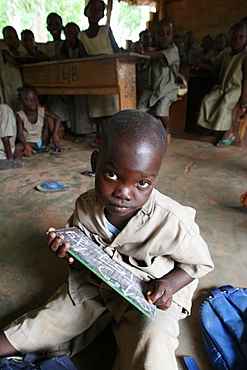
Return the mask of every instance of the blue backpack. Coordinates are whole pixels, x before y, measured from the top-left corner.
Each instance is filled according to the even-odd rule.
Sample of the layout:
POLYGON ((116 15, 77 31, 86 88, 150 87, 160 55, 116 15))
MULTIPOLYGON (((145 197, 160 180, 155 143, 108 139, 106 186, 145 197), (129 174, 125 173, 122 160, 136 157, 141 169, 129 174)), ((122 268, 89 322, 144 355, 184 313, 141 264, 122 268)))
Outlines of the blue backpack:
POLYGON ((217 370, 247 370, 247 289, 235 287, 228 285, 210 290, 211 294, 202 305, 200 311, 200 321, 203 340, 209 357, 213 367, 217 370))
MULTIPOLYGON (((235 288, 229 285, 213 289, 210 289, 211 295, 202 303, 200 311, 200 321, 202 336, 207 353, 212 365, 215 370, 247 370, 247 289, 243 288, 235 288)), ((183 359, 189 370, 199 370, 199 369, 193 357, 187 356, 183 359)))

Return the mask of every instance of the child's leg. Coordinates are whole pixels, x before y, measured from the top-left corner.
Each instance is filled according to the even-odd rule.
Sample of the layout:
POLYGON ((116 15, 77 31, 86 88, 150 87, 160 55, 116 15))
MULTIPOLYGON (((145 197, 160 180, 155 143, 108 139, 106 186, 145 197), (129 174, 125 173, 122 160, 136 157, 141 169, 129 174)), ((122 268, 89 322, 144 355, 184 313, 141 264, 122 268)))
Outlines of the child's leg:
POLYGON ((94 121, 96 125, 96 138, 94 142, 90 144, 92 145, 90 146, 97 147, 98 147, 100 142, 104 126, 107 120, 107 117, 96 117, 95 116, 94 121))
POLYGON ((0 336, 0 357, 4 357, 14 355, 19 352, 11 345, 11 344, 6 337, 4 333, 1 333, 0 336))
MULTIPOLYGON (((55 292, 46 305, 38 309, 36 309, 20 317, 5 328, 3 331, 8 341, 2 339, 7 353, 13 348, 22 353, 47 351, 50 357, 63 354, 72 355, 74 351, 78 351, 84 348, 94 339, 96 335, 106 327, 112 319, 107 309, 102 303, 100 297, 96 296, 93 298, 81 302, 76 295, 77 301, 74 301, 68 291, 68 284, 64 284, 55 292), (81 334, 82 336, 76 343, 76 350, 72 340, 81 334), (95 328, 91 333, 88 329, 95 328)), ((4 349, 1 356, 5 356, 4 349)))
POLYGON ((15 159, 22 159, 23 155, 23 150, 24 148, 22 144, 20 143, 18 143, 17 145, 16 143, 14 155, 15 159))
POLYGON ((156 310, 155 320, 151 320, 134 308, 127 311, 119 323, 112 323, 112 329, 117 342, 117 354, 113 370, 161 370, 168 369, 177 370, 177 365, 175 351, 178 345, 179 326, 178 322, 180 318, 181 308, 173 302, 171 306, 167 311, 156 310))
POLYGON ((46 146, 50 144, 51 137, 53 138, 54 144, 56 147, 59 143, 59 138, 57 134, 54 137, 54 121, 52 118, 48 117, 44 119, 44 124, 42 132, 42 144, 46 146))

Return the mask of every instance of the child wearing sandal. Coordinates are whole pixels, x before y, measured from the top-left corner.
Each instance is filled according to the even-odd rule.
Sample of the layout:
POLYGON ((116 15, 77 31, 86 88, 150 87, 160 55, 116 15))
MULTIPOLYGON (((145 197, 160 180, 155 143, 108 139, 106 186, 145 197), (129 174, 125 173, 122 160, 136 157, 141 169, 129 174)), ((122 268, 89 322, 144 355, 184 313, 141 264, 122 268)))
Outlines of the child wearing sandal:
MULTIPOLYGON (((95 187, 85 192, 77 199, 74 211, 68 222, 68 226, 76 226, 97 243, 107 255, 136 276, 149 284, 146 300, 156 306, 154 320, 150 319, 98 277, 67 253, 70 246, 53 228, 48 229, 47 245, 53 253, 67 262, 70 270, 68 283, 62 285, 44 306, 22 316, 6 327, 0 337, 0 356, 6 356, 18 352, 47 352, 50 358, 65 353, 72 357, 84 349, 107 327, 111 329, 117 344, 112 343, 107 354, 114 358, 110 365, 104 368, 119 370, 178 370, 175 353, 178 344, 179 321, 190 313, 193 294, 197 286, 198 280, 214 268, 207 245, 200 234, 198 226, 195 221, 195 210, 180 204, 159 192, 155 187, 167 147, 166 131, 156 118, 147 113, 134 110, 124 110, 113 115, 104 127, 96 162, 95 187)), ((106 359, 102 357, 102 343, 99 336, 97 349, 93 355, 105 363, 106 359)))
POLYGON ((209 130, 218 131, 223 132, 223 136, 220 141, 215 145, 218 147, 227 147, 235 140, 237 133, 232 130, 233 116, 236 106, 241 115, 245 114, 247 101, 247 51, 246 47, 247 41, 247 25, 243 22, 239 22, 232 26, 230 31, 229 42, 230 47, 225 49, 220 53, 206 62, 201 60, 197 60, 196 65, 210 71, 219 71, 219 80, 218 84, 214 86, 210 93, 205 96, 201 104, 197 121, 197 124, 209 130))
POLYGON ((25 85, 18 89, 18 97, 23 106, 23 110, 17 112, 17 128, 18 132, 17 136, 19 142, 16 146, 16 158, 22 158, 22 156, 30 157, 33 153, 46 151, 46 148, 42 147, 48 145, 51 137, 55 146, 55 148, 65 152, 65 148, 60 147, 58 131, 61 121, 60 117, 53 113, 48 111, 43 107, 39 107, 39 100, 38 95, 34 87, 29 85, 25 85))

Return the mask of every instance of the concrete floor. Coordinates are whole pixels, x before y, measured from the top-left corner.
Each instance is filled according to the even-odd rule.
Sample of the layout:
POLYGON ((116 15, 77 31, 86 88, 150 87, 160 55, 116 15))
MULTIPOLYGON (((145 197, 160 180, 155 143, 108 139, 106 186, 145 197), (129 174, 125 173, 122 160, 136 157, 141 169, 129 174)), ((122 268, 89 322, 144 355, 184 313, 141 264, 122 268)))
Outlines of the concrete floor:
MULTIPOLYGON (((67 277, 67 270, 62 261, 51 255, 45 246, 45 233, 48 227, 62 228, 73 210, 75 200, 80 193, 92 187, 95 179, 80 175, 82 170, 89 169, 90 157, 92 149, 89 145, 93 137, 87 137, 85 142, 76 144, 62 140, 62 143, 73 148, 71 152, 58 156, 43 154, 24 159, 24 165, 21 169, 0 171, 1 201, 0 215, 1 229, 0 264, 1 290, 0 313, 0 323, 2 327, 17 316, 43 303, 50 295, 67 277), (72 186, 67 192, 42 193, 35 190, 35 186, 49 179, 54 179, 72 186)), ((157 188, 181 203, 197 209, 197 220, 203 236, 208 243, 216 270, 201 280, 194 298, 194 304, 191 317, 181 322, 180 344, 177 353, 179 369, 186 369, 181 358, 185 355, 193 355, 198 363, 200 370, 212 370, 201 339, 198 315, 200 305, 208 294, 208 288, 226 284, 237 286, 247 286, 246 267, 246 248, 247 210, 239 202, 240 195, 247 190, 247 147, 230 146, 224 149, 215 147, 211 143, 172 138, 166 159, 161 171, 157 188)), ((93 369, 84 359, 84 365, 79 367, 85 370, 93 369)), ((102 370, 104 366, 96 365, 93 370, 102 370)))

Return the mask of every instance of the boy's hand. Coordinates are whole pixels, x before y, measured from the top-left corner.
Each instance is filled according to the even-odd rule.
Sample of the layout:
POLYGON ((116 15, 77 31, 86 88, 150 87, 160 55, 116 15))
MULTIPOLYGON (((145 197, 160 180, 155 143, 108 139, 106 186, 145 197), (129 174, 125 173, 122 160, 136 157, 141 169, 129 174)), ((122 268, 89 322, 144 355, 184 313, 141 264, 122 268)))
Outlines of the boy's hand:
POLYGON ((27 146, 26 144, 23 151, 23 155, 26 157, 30 157, 33 155, 31 154, 36 152, 31 146, 27 144, 27 146))
POLYGON ((172 302, 172 298, 173 296, 172 292, 172 288, 168 280, 155 280, 155 281, 151 283, 151 288, 147 293, 147 299, 149 303, 152 303, 162 310, 165 310, 169 308, 172 302))
POLYGON ((48 234, 47 238, 46 243, 49 249, 56 255, 60 258, 62 258, 66 260, 68 264, 72 264, 74 262, 74 258, 67 253, 70 247, 70 243, 68 242, 64 242, 64 236, 57 236, 55 232, 52 232, 56 230, 57 229, 51 228, 48 229, 48 234))

